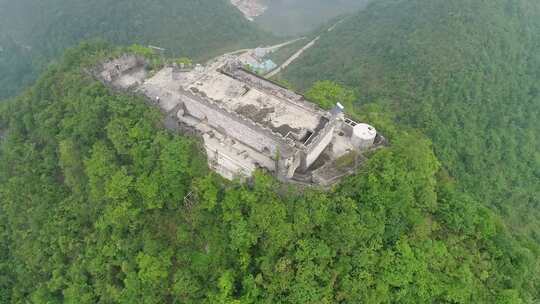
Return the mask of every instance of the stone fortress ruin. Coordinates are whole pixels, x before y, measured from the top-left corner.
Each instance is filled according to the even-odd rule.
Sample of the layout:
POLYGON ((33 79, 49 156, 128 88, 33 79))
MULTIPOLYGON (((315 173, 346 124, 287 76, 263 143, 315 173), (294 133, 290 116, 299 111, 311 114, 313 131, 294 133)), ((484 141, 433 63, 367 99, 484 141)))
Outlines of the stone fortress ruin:
POLYGON ((308 101, 303 96, 245 69, 240 56, 228 54, 217 58, 207 64, 188 68, 173 65, 165 67, 152 75, 148 73, 143 59, 129 54, 103 64, 98 73, 98 77, 107 84, 117 89, 128 89, 144 95, 179 125, 194 130, 202 137, 210 167, 225 178, 230 179, 248 177, 257 169, 263 169, 274 174, 280 181, 293 181, 311 184, 329 185, 353 171, 363 152, 375 148, 385 141, 370 125, 355 122, 346 117, 343 107, 338 103, 332 111, 325 111, 308 101), (353 154, 354 161, 340 169, 339 163, 353 154))

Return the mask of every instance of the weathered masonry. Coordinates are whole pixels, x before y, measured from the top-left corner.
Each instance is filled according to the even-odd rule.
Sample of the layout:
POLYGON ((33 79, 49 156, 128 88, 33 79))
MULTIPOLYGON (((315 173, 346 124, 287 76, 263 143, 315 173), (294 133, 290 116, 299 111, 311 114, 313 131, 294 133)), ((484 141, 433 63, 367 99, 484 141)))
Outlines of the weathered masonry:
POLYGON ((145 95, 163 110, 176 118, 178 123, 194 128, 202 136, 210 167, 228 179, 249 176, 258 168, 266 169, 282 181, 299 180, 306 182, 324 183, 327 177, 315 176, 322 166, 348 154, 369 149, 375 145, 378 135, 373 127, 355 122, 345 117, 342 106, 338 104, 334 110, 327 112, 305 100, 303 96, 246 70, 236 56, 226 55, 214 60, 204 67, 199 65, 192 69, 181 69, 176 66, 165 67, 148 79, 141 61, 125 56, 104 65, 99 78, 116 87, 131 88, 145 95))

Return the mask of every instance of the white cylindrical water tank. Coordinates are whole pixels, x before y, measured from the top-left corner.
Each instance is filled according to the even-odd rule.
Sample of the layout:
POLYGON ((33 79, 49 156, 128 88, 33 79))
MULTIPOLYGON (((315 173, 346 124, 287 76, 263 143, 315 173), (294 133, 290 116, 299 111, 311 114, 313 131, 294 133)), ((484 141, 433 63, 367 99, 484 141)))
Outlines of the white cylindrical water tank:
POLYGON ((354 126, 351 138, 351 141, 353 145, 361 150, 367 149, 373 146, 377 133, 376 129, 373 126, 366 124, 361 123, 354 126))

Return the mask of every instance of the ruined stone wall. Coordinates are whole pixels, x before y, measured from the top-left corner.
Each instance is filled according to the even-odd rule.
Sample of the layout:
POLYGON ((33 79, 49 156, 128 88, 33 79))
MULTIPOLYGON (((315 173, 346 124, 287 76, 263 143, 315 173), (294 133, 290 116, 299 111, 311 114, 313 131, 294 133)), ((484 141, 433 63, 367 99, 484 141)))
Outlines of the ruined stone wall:
POLYGON ((337 128, 335 122, 327 124, 329 125, 323 129, 319 135, 312 144, 308 147, 307 151, 305 168, 309 168, 317 159, 320 155, 328 146, 332 140, 334 135, 335 128, 337 128))
POLYGON ((242 161, 241 157, 239 158, 237 154, 233 150, 221 145, 221 143, 214 139, 209 138, 209 135, 204 135, 205 146, 208 158, 209 166, 223 176, 231 180, 238 176, 250 176, 256 168, 252 162, 248 161, 242 161))
POLYGON ((269 80, 242 68, 231 66, 225 66, 221 71, 222 73, 258 89, 279 98, 284 101, 291 103, 308 111, 316 113, 319 115, 324 116, 325 112, 320 109, 316 104, 306 101, 303 95, 301 95, 269 80))
POLYGON ((184 105, 189 115, 193 116, 200 120, 206 120, 209 125, 221 132, 251 147, 257 151, 274 156, 278 154, 287 156, 291 155, 295 150, 279 140, 279 134, 274 134, 269 130, 265 130, 263 125, 257 125, 249 120, 233 113, 228 112, 224 108, 220 108, 217 104, 204 100, 197 96, 193 95, 188 92, 183 92, 183 99, 184 105))
POLYGON ((295 155, 287 159, 281 159, 280 162, 279 166, 281 169, 278 175, 278 179, 283 180, 291 179, 295 173, 297 169, 301 167, 302 163, 304 160, 305 153, 304 152, 299 150, 295 154, 295 155))
POLYGON ((213 159, 209 161, 209 166, 218 173, 222 176, 230 180, 232 180, 238 176, 250 176, 254 170, 249 170, 243 167, 240 163, 236 162, 225 154, 217 150, 212 150, 207 147, 207 155, 212 155, 213 159))
POLYGON ((146 63, 144 58, 138 56, 125 54, 120 57, 102 64, 100 76, 98 77, 107 82, 111 82, 123 74, 128 72, 133 69, 140 67, 144 67, 146 63))
POLYGON ((353 127, 351 125, 344 123, 341 124, 341 129, 344 133, 344 137, 345 136, 349 138, 352 136, 353 131, 353 127))
POLYGON ((305 169, 309 168, 326 148, 331 142, 334 136, 334 132, 340 126, 341 122, 336 116, 333 116, 323 129, 312 139, 310 144, 305 148, 306 156, 306 160, 303 168, 305 169))

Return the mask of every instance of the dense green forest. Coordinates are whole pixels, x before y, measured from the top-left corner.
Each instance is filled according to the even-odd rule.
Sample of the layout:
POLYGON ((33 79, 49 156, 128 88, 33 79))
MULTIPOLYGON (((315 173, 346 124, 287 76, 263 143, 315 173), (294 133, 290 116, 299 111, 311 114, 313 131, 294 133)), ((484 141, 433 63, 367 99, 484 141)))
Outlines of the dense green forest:
POLYGON ((540 100, 540 2, 533 0, 410 0, 406 1, 382 0, 373 3, 365 10, 347 19, 333 31, 323 34, 319 42, 285 72, 284 78, 297 87, 306 89, 318 80, 331 80, 353 87, 358 95, 357 110, 361 114, 366 103, 392 114, 399 125, 421 129, 433 142, 434 150, 442 165, 456 180, 459 187, 485 205, 497 209, 515 233, 540 243, 540 100))
POLYGON ((97 0, 92 1, 80 0, 0 0, 0 95, 0 99, 11 96, 33 81, 50 61, 62 54, 65 48, 78 44, 81 40, 99 38, 116 44, 125 45, 136 43, 145 45, 150 44, 166 48, 168 55, 185 56, 199 60, 228 51, 247 46, 255 46, 264 41, 273 40, 272 36, 259 30, 252 24, 245 20, 241 13, 226 0, 164 0, 154 1, 132 0, 97 0))
MULTIPOLYGON (((390 116, 375 106, 362 114, 386 131, 392 145, 373 154, 362 170, 331 190, 301 189, 277 183, 272 177, 259 172, 250 183, 228 182, 208 171, 205 158, 197 139, 170 133, 162 128, 160 112, 146 105, 141 97, 113 93, 86 73, 86 67, 120 52, 102 44, 86 44, 67 52, 61 62, 51 67, 26 94, 0 105, 0 303, 532 303, 540 297, 539 245, 513 236, 498 215, 458 189, 434 154, 430 140, 412 129, 394 127, 390 116)), ((331 84, 324 83, 311 90, 312 97, 322 103, 334 93, 323 94, 322 90, 331 84)), ((352 96, 346 89, 336 89, 336 96, 352 96)))
POLYGON ((533 0, 381 0, 322 35, 321 40, 282 76, 284 81, 306 91, 306 96, 327 109, 340 100, 352 115, 375 125, 390 141, 390 146, 373 153, 360 171, 327 191, 281 184, 261 171, 248 183, 226 181, 209 171, 199 139, 169 132, 162 125, 162 114, 147 105, 142 97, 112 92, 86 72, 97 62, 135 48, 119 49, 102 42, 84 43, 49 67, 48 61, 79 40, 99 34, 118 44, 151 43, 179 51, 175 54, 199 59, 221 51, 263 38, 258 30, 250 28, 225 1, 69 1, 0 1, 0 28, 10 28, 0 40, 0 79, 0 95, 15 95, 18 85, 32 82, 38 70, 45 70, 35 85, 18 97, 0 103, 0 303, 460 303, 535 304, 540 300, 540 105, 540 3, 533 0), (26 13, 21 20, 6 11, 26 13))
POLYGON ((0 32, 0 59, 0 100, 8 96, 14 96, 25 86, 29 85, 35 80, 36 74, 36 65, 33 64, 30 52, 26 49, 16 44, 13 40, 6 36, 2 37, 0 32))

